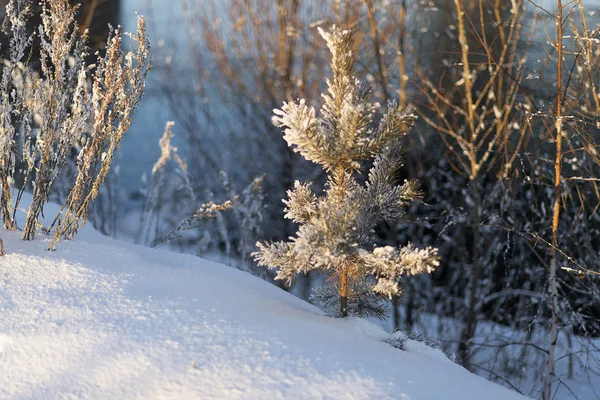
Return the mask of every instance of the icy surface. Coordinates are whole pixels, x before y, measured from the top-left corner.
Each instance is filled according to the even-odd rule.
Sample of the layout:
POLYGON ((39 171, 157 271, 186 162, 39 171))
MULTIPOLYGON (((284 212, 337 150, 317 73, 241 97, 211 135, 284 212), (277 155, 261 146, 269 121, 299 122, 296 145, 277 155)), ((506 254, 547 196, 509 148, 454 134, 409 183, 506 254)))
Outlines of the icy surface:
POLYGON ((102 237, 92 230, 86 230, 72 242, 61 243, 55 253, 46 251, 49 241, 42 237, 32 242, 23 242, 17 234, 0 229, 7 254, 0 258, 0 399, 98 398, 191 399, 278 399, 339 399, 518 399, 520 395, 476 376, 449 361, 438 351, 422 345, 408 346, 405 352, 381 341, 390 336, 381 328, 363 320, 338 320, 327 317, 314 307, 271 285, 243 272, 198 258, 129 245, 102 237))

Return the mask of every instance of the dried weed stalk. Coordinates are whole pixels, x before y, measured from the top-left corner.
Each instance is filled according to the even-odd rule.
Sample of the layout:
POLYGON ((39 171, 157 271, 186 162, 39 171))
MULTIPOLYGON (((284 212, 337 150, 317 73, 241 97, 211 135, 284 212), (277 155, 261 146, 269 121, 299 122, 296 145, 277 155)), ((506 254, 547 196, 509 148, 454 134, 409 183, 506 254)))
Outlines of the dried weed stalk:
POLYGON ((7 5, 3 31, 9 38, 9 59, 4 61, 0 83, 0 183, 1 187, 0 208, 4 226, 9 229, 16 229, 15 214, 23 192, 31 183, 33 187, 33 195, 26 217, 23 236, 26 240, 33 239, 39 226, 38 219, 48 199, 54 181, 69 158, 77 154, 77 178, 66 202, 53 224, 58 226, 51 246, 60 238, 73 236, 81 224, 85 224, 90 203, 95 199, 108 173, 114 154, 131 122, 132 113, 143 96, 146 76, 150 67, 149 48, 144 18, 138 17, 137 33, 130 36, 137 46, 137 51, 124 51, 122 47, 123 37, 119 30, 112 31, 107 43, 105 56, 99 57, 95 66, 86 66, 87 48, 87 30, 80 31, 76 21, 77 8, 62 0, 44 0, 41 4, 41 24, 32 34, 28 33, 27 22, 32 13, 33 2, 26 0, 10 0, 7 5), (15 180, 17 162, 21 165, 19 192, 14 203, 11 196, 15 180), (40 55, 39 61, 29 59, 34 38, 39 39, 40 55))
POLYGON ((78 172, 75 184, 63 208, 64 213, 55 233, 53 243, 63 237, 72 238, 75 234, 79 226, 85 224, 90 204, 98 195, 100 187, 108 175, 111 163, 125 133, 129 128, 133 112, 143 97, 146 77, 150 67, 149 60, 149 43, 146 33, 146 23, 142 17, 138 17, 137 33, 129 35, 137 47, 136 51, 125 52, 122 48, 123 37, 119 30, 113 31, 108 41, 105 58, 99 59, 93 74, 91 93, 91 118, 93 122, 91 132, 85 139, 84 144, 78 156, 78 172))

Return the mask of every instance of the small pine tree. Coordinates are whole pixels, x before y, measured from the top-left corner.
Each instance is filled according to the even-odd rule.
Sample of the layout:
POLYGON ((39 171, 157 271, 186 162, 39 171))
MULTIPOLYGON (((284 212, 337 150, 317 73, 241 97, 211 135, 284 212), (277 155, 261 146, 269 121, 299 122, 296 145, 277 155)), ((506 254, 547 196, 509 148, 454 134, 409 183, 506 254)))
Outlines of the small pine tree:
MULTIPOLYGON (((413 180, 397 185, 397 171, 402 164, 403 154, 400 139, 416 119, 408 110, 402 110, 393 102, 387 105, 389 110, 376 127, 372 122, 379 104, 370 102, 370 89, 354 78, 353 32, 334 28, 329 33, 319 30, 332 54, 333 79, 327 81, 328 92, 323 95, 324 103, 318 118, 314 108, 307 105, 304 100, 284 104, 281 110, 275 110, 274 123, 284 128, 284 140, 306 159, 321 165, 327 173, 327 181, 322 195, 318 196, 311 190, 311 184, 296 182, 294 188, 288 192, 285 217, 301 225, 297 235, 288 241, 265 244, 257 243, 259 249, 254 255, 259 264, 279 269, 276 278, 291 284, 294 274, 318 270, 328 274, 340 301, 327 302, 339 306, 339 315, 344 317, 350 314, 377 315, 381 313, 365 307, 365 300, 375 294, 388 297, 399 294, 401 290, 398 283, 400 276, 433 271, 438 264, 437 249, 429 247, 421 250, 409 245, 398 249, 390 247, 375 247, 372 240, 373 229, 382 222, 397 223, 407 205, 420 195, 413 180), (356 179, 363 162, 373 160, 366 184, 360 185, 356 179)), ((380 304, 374 302, 375 308, 380 309, 380 304)), ((328 292, 320 290, 319 297, 328 292)))

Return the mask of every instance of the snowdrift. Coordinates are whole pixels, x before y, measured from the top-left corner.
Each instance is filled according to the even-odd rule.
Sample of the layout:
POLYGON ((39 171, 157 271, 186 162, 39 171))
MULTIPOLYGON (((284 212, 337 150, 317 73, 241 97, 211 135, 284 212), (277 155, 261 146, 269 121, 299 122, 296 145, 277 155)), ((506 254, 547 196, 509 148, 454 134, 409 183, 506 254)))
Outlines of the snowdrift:
POLYGON ((450 361, 439 351, 414 342, 402 351, 382 341, 391 336, 378 326, 362 320, 338 320, 323 315, 318 309, 271 285, 243 272, 195 257, 135 246, 108 239, 87 228, 74 241, 60 243, 56 252, 47 252, 49 240, 41 236, 33 242, 23 242, 18 234, 0 229, 7 255, 0 257, 0 399, 100 398, 189 399, 466 399, 506 400, 524 398, 518 394, 474 375, 450 361))

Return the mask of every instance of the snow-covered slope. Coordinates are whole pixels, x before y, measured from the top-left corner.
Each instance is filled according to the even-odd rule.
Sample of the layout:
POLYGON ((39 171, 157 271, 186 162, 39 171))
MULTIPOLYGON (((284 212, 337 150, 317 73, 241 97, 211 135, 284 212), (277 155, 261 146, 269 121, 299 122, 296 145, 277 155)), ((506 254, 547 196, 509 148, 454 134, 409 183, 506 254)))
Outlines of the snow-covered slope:
POLYGON ((17 234, 0 229, 7 254, 0 258, 0 399, 100 398, 109 399, 145 398, 178 399, 320 399, 354 398, 359 399, 517 399, 521 396, 474 375, 444 358, 439 352, 415 343, 403 352, 381 341, 390 336, 380 328, 362 320, 340 320, 329 318, 312 306, 271 285, 243 272, 194 257, 139 247, 114 241, 86 229, 75 241, 61 243, 56 252, 47 252, 48 239, 23 242, 17 234))

